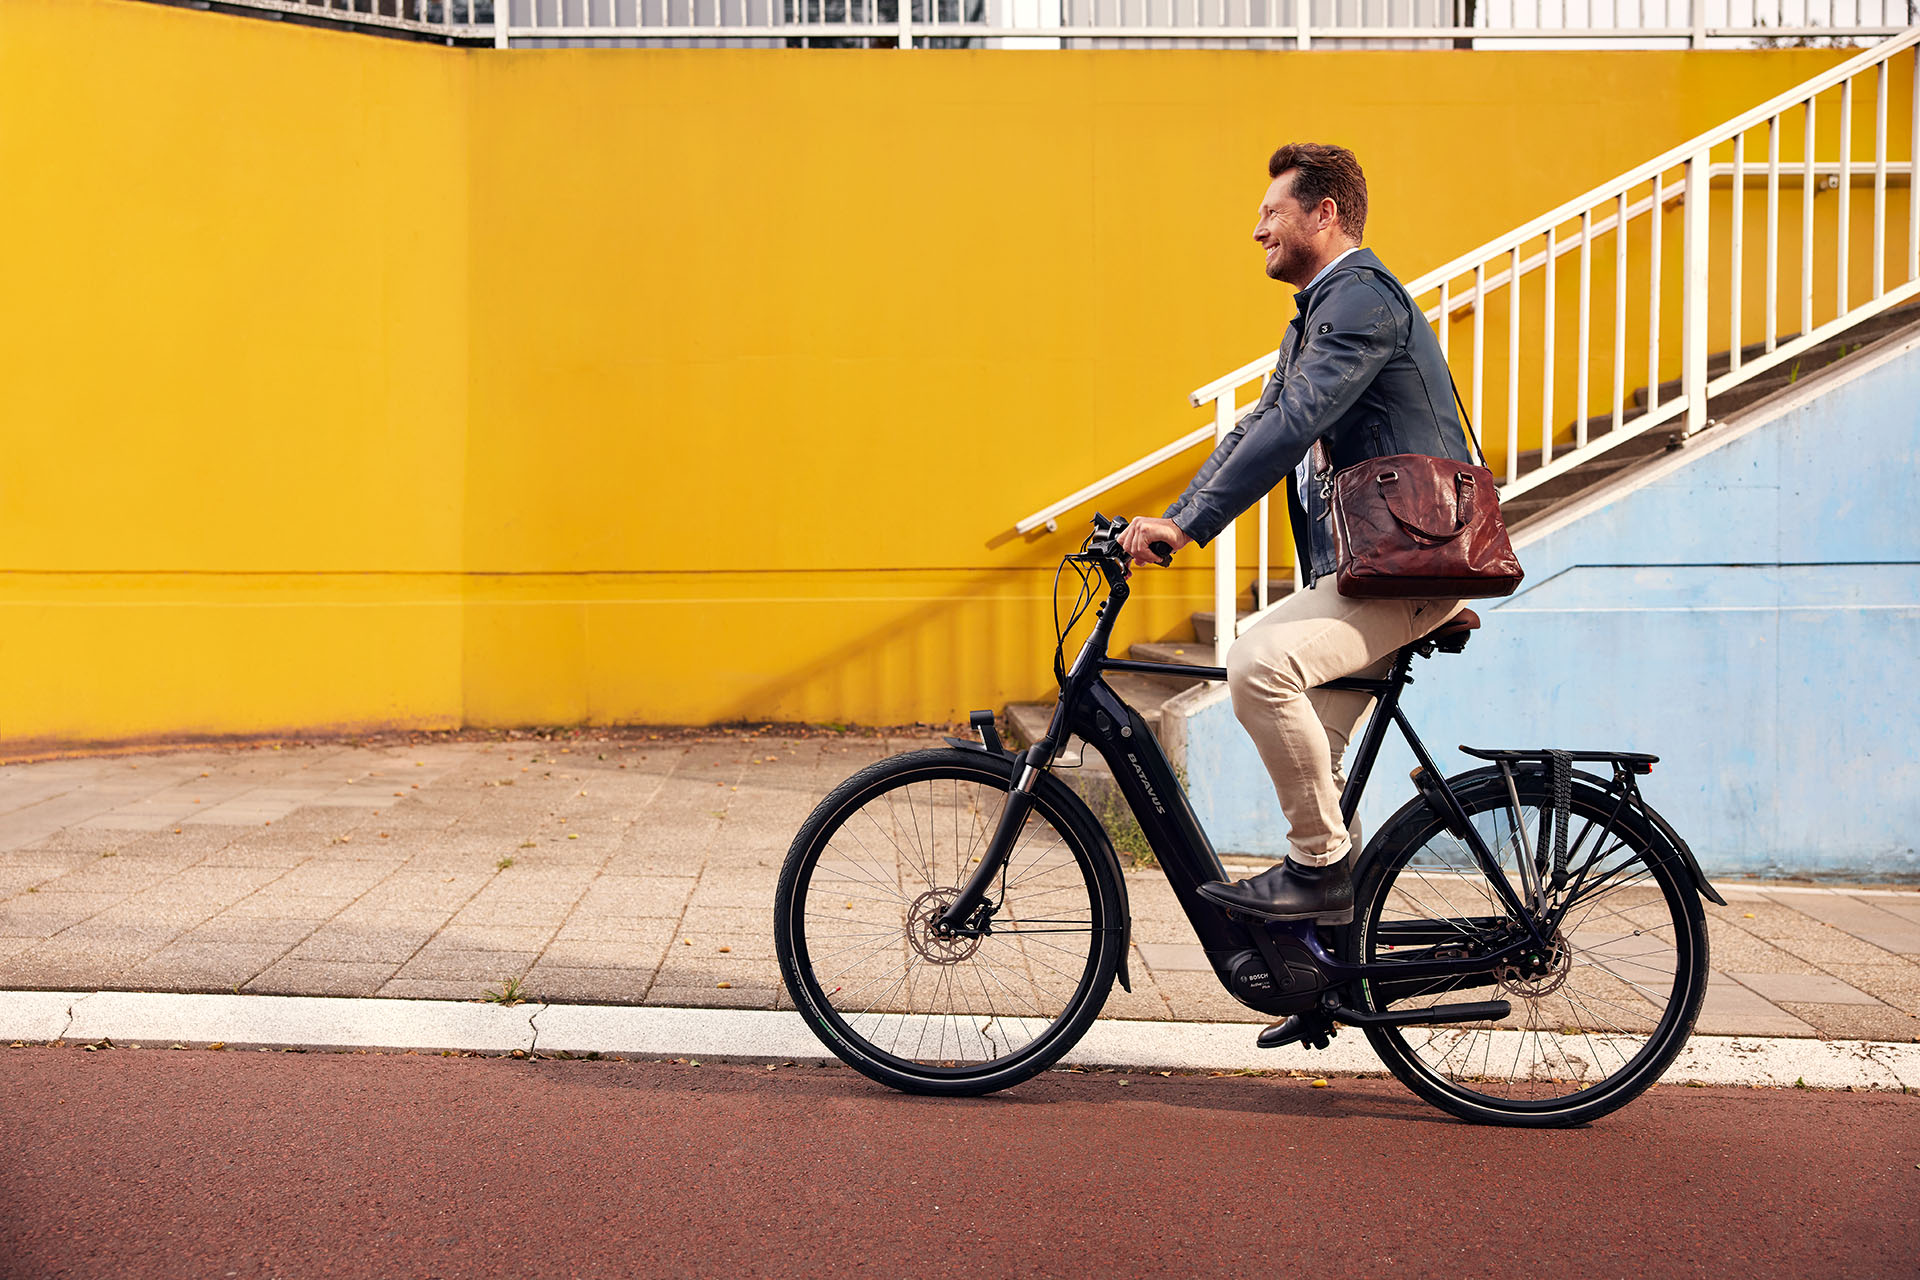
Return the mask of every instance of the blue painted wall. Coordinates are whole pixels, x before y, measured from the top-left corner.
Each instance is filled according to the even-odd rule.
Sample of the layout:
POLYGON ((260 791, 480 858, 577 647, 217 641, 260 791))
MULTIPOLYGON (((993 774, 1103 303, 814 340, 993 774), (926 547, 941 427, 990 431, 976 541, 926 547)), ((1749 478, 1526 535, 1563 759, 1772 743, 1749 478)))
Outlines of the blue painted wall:
MULTIPOLYGON (((1885 878, 1920 878, 1920 472, 1920 346, 1913 348, 1520 550, 1528 582, 1512 599, 1476 604, 1486 623, 1463 654, 1418 663, 1404 706, 1447 773, 1473 766, 1453 745, 1603 747, 1653 752, 1664 760, 1645 784, 1649 798, 1689 840, 1708 871, 1885 878)), ((1220 850, 1283 854, 1286 824, 1253 749, 1223 700, 1189 720, 1187 765, 1196 809, 1220 850)), ((1395 738, 1383 753, 1361 816, 1370 832, 1410 796, 1410 756, 1395 738)))

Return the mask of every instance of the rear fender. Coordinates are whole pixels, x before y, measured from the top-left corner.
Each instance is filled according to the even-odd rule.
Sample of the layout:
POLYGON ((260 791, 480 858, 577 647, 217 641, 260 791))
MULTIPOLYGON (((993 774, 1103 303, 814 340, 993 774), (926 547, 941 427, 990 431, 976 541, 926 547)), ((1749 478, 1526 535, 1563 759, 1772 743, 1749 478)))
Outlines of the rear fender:
POLYGON ((1709 883, 1687 843, 1658 812, 1649 807, 1642 798, 1639 811, 1671 846, 1679 856, 1698 890, 1707 900, 1723 907, 1729 905, 1719 892, 1709 883))

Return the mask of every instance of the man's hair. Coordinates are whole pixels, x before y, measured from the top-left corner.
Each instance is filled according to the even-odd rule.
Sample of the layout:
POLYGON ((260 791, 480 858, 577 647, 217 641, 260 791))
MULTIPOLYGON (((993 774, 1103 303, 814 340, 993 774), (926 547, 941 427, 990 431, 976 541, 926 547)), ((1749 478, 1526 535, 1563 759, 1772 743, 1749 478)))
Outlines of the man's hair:
POLYGON ((1351 151, 1339 146, 1309 143, 1296 143, 1283 146, 1274 152, 1269 161, 1269 178, 1276 179, 1289 170, 1297 171, 1291 191, 1303 210, 1312 212, 1325 197, 1334 199, 1342 228, 1358 242, 1362 237, 1367 211, 1366 182, 1359 162, 1351 151))

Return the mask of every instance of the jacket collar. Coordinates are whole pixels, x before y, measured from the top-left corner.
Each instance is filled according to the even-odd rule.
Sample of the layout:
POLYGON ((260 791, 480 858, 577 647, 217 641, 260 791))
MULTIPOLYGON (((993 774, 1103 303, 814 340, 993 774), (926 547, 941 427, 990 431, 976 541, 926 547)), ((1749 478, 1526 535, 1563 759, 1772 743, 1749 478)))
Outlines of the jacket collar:
POLYGON ((1384 269, 1370 248, 1360 247, 1342 257, 1338 262, 1327 268, 1305 288, 1298 291, 1295 296, 1298 314, 1304 314, 1320 291, 1326 288, 1331 280, 1341 274, 1364 266, 1377 270, 1384 269))

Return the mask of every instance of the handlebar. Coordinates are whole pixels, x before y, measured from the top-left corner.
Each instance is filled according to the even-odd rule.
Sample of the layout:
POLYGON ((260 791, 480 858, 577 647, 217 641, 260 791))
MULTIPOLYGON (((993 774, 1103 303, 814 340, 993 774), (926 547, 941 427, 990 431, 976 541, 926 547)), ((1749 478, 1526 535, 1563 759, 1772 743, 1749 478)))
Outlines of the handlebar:
MULTIPOLYGON (((1132 559, 1119 545, 1119 536, 1129 524, 1124 518, 1109 519, 1096 511, 1093 519, 1094 531, 1089 537, 1080 554, 1086 558, 1119 560, 1124 564, 1132 559)), ((1158 557, 1158 562, 1163 568, 1172 564, 1172 548, 1166 541, 1157 540, 1150 543, 1148 549, 1158 557)))

